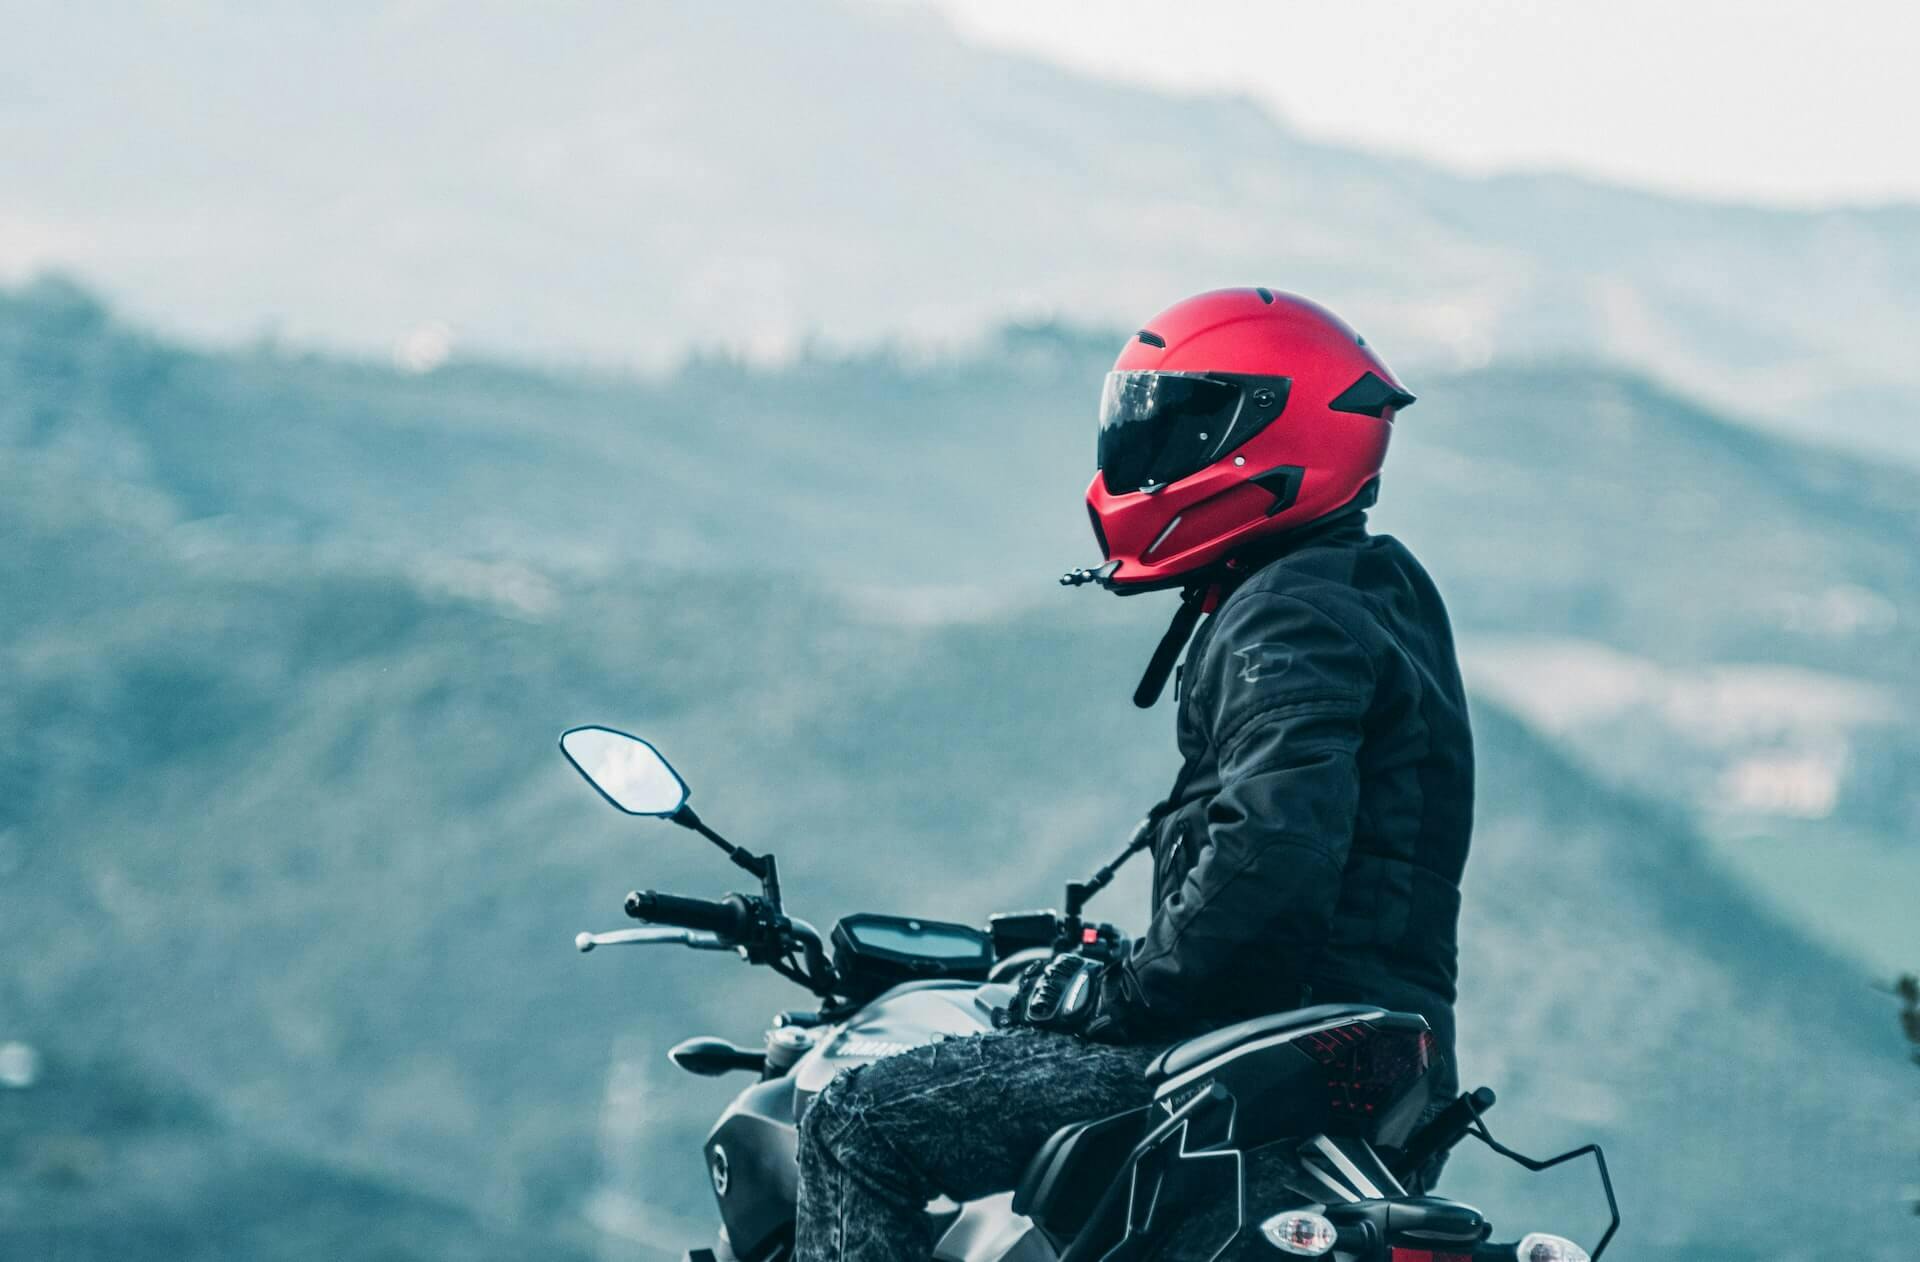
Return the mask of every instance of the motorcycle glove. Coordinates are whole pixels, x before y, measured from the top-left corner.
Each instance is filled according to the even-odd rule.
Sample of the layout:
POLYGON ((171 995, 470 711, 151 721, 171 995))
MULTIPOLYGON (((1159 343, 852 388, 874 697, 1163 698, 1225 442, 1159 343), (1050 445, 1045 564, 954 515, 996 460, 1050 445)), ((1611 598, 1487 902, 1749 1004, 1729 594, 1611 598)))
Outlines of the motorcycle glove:
POLYGON ((1007 1011, 1006 1024, 1028 1026, 1060 1033, 1080 1034, 1094 1021, 1098 1006, 1101 975, 1107 966, 1101 961, 1080 954, 1064 954, 1031 965, 1022 973, 1014 998, 1007 1011))

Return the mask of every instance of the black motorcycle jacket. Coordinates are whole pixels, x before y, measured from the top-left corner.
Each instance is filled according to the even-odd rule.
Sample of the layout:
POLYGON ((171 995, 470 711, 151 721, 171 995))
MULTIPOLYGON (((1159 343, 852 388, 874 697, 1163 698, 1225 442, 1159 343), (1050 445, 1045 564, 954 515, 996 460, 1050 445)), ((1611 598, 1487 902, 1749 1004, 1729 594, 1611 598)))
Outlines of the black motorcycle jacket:
POLYGON ((1432 581, 1408 550, 1392 537, 1368 535, 1361 515, 1300 533, 1253 562, 1197 630, 1176 686, 1178 743, 1186 761, 1154 834, 1153 919, 1124 962, 1105 975, 1094 1037, 1123 1040, 1175 1037, 1312 1001, 1370 1003, 1427 1016, 1445 1056, 1435 1096, 1450 1096, 1459 886, 1472 828, 1473 758, 1468 718, 1448 617, 1432 581))

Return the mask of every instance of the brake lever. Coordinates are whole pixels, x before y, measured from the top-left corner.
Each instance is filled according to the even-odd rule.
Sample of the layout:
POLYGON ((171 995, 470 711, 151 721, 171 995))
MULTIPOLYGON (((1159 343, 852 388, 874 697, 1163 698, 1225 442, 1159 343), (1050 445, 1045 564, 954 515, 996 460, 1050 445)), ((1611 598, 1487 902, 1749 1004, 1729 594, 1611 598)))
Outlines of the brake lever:
POLYGON ((626 929, 601 933, 580 932, 575 939, 575 944, 580 953, 587 953, 599 946, 632 945, 680 945, 699 950, 732 950, 737 945, 713 933, 666 927, 650 927, 626 929))

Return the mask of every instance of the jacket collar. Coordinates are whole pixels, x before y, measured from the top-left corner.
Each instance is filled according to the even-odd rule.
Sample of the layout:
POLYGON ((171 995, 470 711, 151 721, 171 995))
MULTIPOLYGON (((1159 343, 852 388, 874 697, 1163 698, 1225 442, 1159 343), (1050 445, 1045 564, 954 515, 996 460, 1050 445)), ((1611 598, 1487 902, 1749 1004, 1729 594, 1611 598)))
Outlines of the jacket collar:
POLYGON ((1334 547, 1358 547, 1368 539, 1365 510, 1356 510, 1340 513, 1305 525, 1297 529, 1256 541, 1237 551, 1226 561, 1227 587, 1236 586, 1270 563, 1313 546, 1334 547))

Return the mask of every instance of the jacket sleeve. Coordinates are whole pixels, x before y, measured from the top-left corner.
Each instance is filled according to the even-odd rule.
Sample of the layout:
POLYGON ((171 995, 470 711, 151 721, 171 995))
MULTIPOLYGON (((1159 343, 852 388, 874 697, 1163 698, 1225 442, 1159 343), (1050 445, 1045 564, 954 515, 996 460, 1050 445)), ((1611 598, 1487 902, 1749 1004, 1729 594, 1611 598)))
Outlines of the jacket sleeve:
POLYGON ((1147 932, 1121 966, 1107 971, 1093 1037, 1123 1040, 1181 1025, 1187 995, 1233 988, 1237 976, 1257 977, 1262 992, 1271 992, 1278 973, 1300 975, 1329 932, 1354 831, 1359 791, 1357 757, 1375 680, 1371 658, 1351 630, 1358 611, 1340 620, 1296 596, 1253 591, 1229 603, 1196 671, 1194 699, 1217 755, 1222 786, 1208 805, 1199 854, 1180 887, 1157 907, 1147 932))

